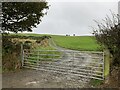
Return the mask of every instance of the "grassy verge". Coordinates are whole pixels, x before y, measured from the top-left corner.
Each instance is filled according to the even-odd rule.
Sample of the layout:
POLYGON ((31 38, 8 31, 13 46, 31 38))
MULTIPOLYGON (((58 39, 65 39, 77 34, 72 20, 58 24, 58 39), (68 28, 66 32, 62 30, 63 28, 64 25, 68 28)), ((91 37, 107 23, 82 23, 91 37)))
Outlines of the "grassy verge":
POLYGON ((78 50, 87 51, 97 51, 101 50, 100 46, 98 45, 95 39, 95 37, 91 36, 52 36, 53 39, 57 45, 65 48, 78 50))
POLYGON ((92 87, 96 87, 104 83, 102 82, 104 81, 100 80, 92 79, 90 82, 90 84, 92 87))

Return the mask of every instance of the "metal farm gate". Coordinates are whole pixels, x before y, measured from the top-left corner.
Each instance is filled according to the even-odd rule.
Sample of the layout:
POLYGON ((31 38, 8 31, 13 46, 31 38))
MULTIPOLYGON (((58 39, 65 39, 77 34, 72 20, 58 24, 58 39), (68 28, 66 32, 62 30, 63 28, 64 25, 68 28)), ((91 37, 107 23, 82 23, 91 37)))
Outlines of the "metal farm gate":
POLYGON ((27 50, 23 50, 22 64, 23 67, 28 68, 39 70, 47 71, 52 72, 59 73, 67 75, 75 76, 83 78, 94 79, 104 80, 104 53, 102 52, 83 51, 66 50, 30 50, 32 51, 27 50))

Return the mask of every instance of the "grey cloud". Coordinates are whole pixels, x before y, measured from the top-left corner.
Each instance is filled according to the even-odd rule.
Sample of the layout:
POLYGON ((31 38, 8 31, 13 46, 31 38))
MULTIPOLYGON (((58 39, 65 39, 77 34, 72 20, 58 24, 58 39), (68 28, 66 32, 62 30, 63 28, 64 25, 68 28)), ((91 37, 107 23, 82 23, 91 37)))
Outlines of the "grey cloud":
POLYGON ((93 26, 94 24, 93 19, 100 20, 105 18, 106 14, 110 14, 109 8, 110 9, 116 13, 117 13, 117 3, 115 2, 52 2, 51 5, 50 10, 49 8, 48 13, 47 15, 43 17, 42 22, 36 29, 33 29, 35 33, 42 33, 59 34, 72 34, 74 33, 78 35, 87 34, 92 34, 89 32, 92 32, 92 29, 89 29, 89 26, 93 26))

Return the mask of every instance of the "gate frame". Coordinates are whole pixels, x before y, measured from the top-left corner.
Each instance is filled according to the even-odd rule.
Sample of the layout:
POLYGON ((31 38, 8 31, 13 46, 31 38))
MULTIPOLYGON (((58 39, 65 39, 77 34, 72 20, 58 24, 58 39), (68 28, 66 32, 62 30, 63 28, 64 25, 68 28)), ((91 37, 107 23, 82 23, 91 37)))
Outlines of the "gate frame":
MULTIPOLYGON (((103 80, 105 80, 105 63, 104 56, 105 56, 104 52, 100 52, 90 51, 80 51, 66 50, 61 50, 58 52, 60 52, 64 51, 62 52, 66 51, 74 53, 73 54, 73 59, 74 61, 74 56, 75 52, 79 52, 83 53, 81 52, 86 53, 84 52, 88 53, 92 53, 90 52, 95 53, 102 53, 103 57, 102 60, 103 60, 102 64, 103 62, 102 69, 103 69, 102 73, 103 71, 102 76, 103 80)), ((28 49, 23 50, 25 49, 23 49, 23 44, 21 44, 21 53, 22 59, 21 57, 22 61, 22 67, 24 67, 24 53, 25 55, 24 51, 28 49)), ((38 58, 38 60, 35 61, 39 61, 39 58, 40 57, 39 54, 40 51, 59 51, 57 50, 31 50, 34 51, 39 52, 37 53, 38 55, 37 60, 38 58)), ((74 62, 73 61, 73 63, 74 63, 74 62)), ((39 70, 39 69, 38 68, 38 70, 39 70)))

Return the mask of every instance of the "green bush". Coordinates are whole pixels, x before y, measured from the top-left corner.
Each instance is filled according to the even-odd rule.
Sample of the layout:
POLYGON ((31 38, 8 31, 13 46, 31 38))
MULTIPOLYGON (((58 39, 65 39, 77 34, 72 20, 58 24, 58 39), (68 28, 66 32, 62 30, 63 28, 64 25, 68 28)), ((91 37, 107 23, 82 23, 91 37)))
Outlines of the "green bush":
POLYGON ((21 45, 20 44, 22 43, 18 42, 12 42, 12 38, 8 36, 4 35, 3 34, 2 41, 2 63, 3 71, 8 70, 14 70, 18 68, 20 68, 20 54, 21 52, 20 53, 21 49, 21 45))

